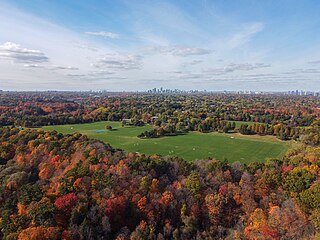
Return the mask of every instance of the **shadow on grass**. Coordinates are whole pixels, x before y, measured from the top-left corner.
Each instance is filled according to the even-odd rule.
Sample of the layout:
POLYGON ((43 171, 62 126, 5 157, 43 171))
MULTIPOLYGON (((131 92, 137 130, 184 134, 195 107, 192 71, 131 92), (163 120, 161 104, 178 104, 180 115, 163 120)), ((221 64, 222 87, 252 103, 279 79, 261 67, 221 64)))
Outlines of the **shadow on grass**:
POLYGON ((166 137, 173 137, 177 136, 186 135, 189 133, 187 132, 180 132, 178 133, 166 134, 162 136, 145 137, 139 137, 138 135, 138 138, 143 139, 154 139, 166 137))

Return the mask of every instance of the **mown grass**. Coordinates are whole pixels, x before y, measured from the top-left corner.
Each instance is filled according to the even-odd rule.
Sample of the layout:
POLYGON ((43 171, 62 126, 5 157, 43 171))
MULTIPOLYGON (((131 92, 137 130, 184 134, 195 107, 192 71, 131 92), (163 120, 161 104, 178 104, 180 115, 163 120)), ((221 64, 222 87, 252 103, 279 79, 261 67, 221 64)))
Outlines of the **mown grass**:
POLYGON ((152 139, 139 139, 137 135, 152 128, 151 126, 135 127, 122 127, 119 122, 105 122, 100 122, 85 124, 50 126, 43 127, 44 130, 55 130, 64 134, 79 132, 93 138, 98 139, 110 144, 111 146, 131 152, 138 152, 150 155, 154 154, 178 156, 188 160, 204 159, 209 157, 221 160, 225 159, 231 162, 239 161, 245 163, 254 162, 252 161, 263 162, 267 158, 273 158, 282 156, 288 149, 290 143, 281 141, 271 136, 246 136, 238 134, 210 133, 205 133, 191 132, 184 135, 175 136, 152 139), (105 130, 105 125, 110 125, 114 130, 105 130))

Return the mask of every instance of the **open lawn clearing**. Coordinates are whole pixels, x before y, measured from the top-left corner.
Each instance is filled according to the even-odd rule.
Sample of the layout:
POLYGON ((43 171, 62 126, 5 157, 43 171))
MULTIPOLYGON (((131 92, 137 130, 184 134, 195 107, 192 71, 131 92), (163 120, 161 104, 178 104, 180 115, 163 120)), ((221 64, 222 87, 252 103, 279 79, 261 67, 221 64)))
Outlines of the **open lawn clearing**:
POLYGON ((151 126, 135 127, 122 127, 119 122, 104 122, 68 125, 50 126, 43 127, 44 130, 55 130, 65 134, 70 133, 79 132, 93 138, 98 139, 110 144, 111 146, 131 152, 138 152, 148 154, 159 154, 164 156, 168 155, 181 157, 187 160, 203 159, 210 157, 221 160, 226 159, 231 162, 240 161, 244 163, 248 163, 254 161, 263 162, 267 158, 280 157, 286 152, 289 146, 289 142, 283 142, 272 136, 244 135, 239 134, 209 133, 189 132, 188 134, 168 137, 149 139, 139 139, 137 135, 152 128, 151 126), (105 125, 110 125, 115 130, 105 130, 105 125))

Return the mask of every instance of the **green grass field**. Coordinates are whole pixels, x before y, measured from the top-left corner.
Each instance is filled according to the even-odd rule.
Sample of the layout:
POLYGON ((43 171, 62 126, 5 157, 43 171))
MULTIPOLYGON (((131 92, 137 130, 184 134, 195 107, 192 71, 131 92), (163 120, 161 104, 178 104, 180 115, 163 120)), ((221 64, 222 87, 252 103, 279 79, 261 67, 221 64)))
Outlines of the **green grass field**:
POLYGON ((79 132, 93 138, 98 139, 110 144, 112 147, 122 149, 131 152, 138 152, 148 154, 159 154, 164 156, 168 155, 181 157, 187 160, 203 159, 210 157, 221 160, 226 159, 230 162, 239 161, 245 163, 254 161, 263 162, 267 158, 278 157, 283 155, 289 147, 289 143, 281 141, 271 136, 246 136, 238 134, 210 133, 203 133, 193 132, 183 135, 150 139, 140 139, 136 136, 144 131, 152 129, 152 126, 136 127, 121 127, 120 122, 97 122, 96 123, 69 125, 51 126, 43 127, 44 130, 55 130, 62 133, 68 133, 79 132), (109 131, 104 129, 106 125, 111 125, 115 130, 109 131))

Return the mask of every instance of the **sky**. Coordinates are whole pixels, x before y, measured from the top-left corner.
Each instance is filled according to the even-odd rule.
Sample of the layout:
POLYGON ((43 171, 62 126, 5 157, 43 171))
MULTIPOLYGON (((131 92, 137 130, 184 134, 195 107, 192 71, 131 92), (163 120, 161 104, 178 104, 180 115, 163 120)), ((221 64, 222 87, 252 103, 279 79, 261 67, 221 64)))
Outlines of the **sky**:
POLYGON ((173 1, 108 0, 0 0, 0 90, 75 90, 142 91, 156 87, 186 90, 194 89, 213 91, 230 90, 283 91, 299 89, 303 90, 320 91, 320 0, 270 0, 266 1, 250 0, 171 0, 173 1))

